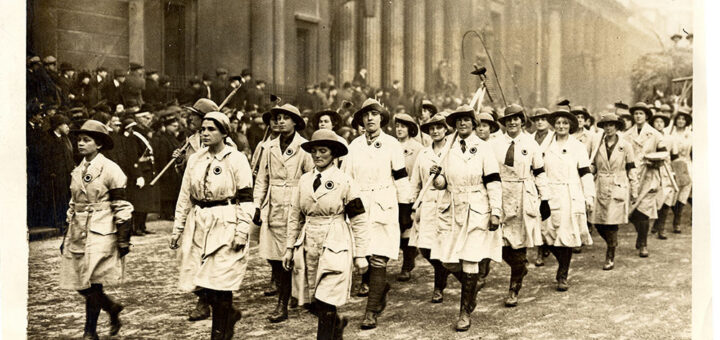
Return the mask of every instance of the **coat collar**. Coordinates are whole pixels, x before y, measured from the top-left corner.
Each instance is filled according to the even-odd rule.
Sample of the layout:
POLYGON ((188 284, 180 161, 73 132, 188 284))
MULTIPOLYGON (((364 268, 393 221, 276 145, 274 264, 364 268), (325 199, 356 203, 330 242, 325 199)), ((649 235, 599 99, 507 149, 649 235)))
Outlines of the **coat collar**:
POLYGON ((101 174, 103 170, 106 161, 106 157, 100 152, 92 161, 88 162, 84 159, 81 162, 75 169, 72 173, 72 175, 81 185, 83 192, 86 192, 86 186, 90 183, 96 180, 101 174), (87 170, 84 175, 83 173, 87 163, 87 170))
POLYGON ((280 159, 284 161, 295 156, 299 152, 301 152, 300 146, 305 140, 299 133, 295 132, 292 140, 284 152, 281 151, 280 146, 280 138, 283 136, 279 136, 269 142, 268 145, 270 152, 280 159))
MULTIPOLYGON (((340 171, 336 166, 332 165, 321 173, 321 184, 316 191, 313 191, 313 200, 316 201, 328 193, 337 189, 338 183, 336 179, 337 172, 340 171)), ((311 184, 314 180, 319 172, 315 168, 312 173, 312 179, 311 184)))
POLYGON ((571 153, 571 148, 574 143, 580 143, 578 139, 574 135, 569 135, 567 140, 565 144, 561 147, 557 142, 554 134, 553 137, 549 143, 548 147, 548 151, 552 152, 559 156, 563 157, 570 153, 571 153))

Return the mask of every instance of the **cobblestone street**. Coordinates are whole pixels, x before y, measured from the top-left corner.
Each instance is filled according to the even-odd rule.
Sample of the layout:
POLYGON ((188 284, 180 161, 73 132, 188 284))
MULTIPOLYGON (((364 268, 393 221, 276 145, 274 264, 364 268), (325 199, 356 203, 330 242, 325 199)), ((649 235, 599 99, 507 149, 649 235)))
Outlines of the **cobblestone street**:
MULTIPOLYGON (((660 339, 690 339, 691 311, 691 229, 685 225, 682 234, 669 234, 669 239, 663 242, 651 234, 649 241, 650 258, 639 258, 633 246, 635 234, 632 224, 620 227, 616 268, 611 271, 602 271, 605 247, 601 238, 594 233, 594 245, 585 248, 581 254, 573 254, 570 272, 570 290, 564 293, 556 292, 554 277, 557 263, 552 256, 546 259, 546 266, 538 268, 531 264, 516 308, 505 308, 503 304, 509 280, 509 267, 503 263, 494 263, 486 286, 478 296, 478 307, 472 315, 473 327, 467 333, 456 333, 453 328, 459 306, 459 283, 451 278, 443 304, 429 303, 432 290, 432 267, 419 257, 411 281, 403 283, 395 281, 401 263, 391 260, 389 271, 391 288, 387 310, 378 318, 379 328, 363 332, 359 329, 366 299, 353 296, 348 304, 338 310, 351 321, 345 331, 345 339, 660 339)), ((177 270, 174 251, 167 248, 171 223, 166 221, 153 221, 147 227, 156 234, 133 238, 134 247, 127 258, 125 285, 106 288, 106 293, 127 307, 121 315, 124 325, 117 339, 209 339, 211 321, 189 322, 185 317, 195 301, 194 295, 181 292, 177 287, 177 270)), ((85 303, 79 293, 58 289, 59 251, 60 237, 31 243, 29 263, 28 339, 78 338, 82 336, 85 303)), ((243 319, 237 324, 235 339, 314 339, 317 320, 302 308, 291 310, 289 321, 272 325, 265 319, 275 305, 276 297, 263 297, 262 292, 269 280, 270 268, 258 255, 254 246, 251 261, 242 292, 235 294, 234 305, 243 311, 243 319)), ((107 338, 108 326, 107 314, 102 313, 98 328, 101 338, 107 338)), ((535 250, 528 250, 529 263, 534 263, 535 250)), ((685 222, 690 220, 690 209, 686 209, 685 222)))

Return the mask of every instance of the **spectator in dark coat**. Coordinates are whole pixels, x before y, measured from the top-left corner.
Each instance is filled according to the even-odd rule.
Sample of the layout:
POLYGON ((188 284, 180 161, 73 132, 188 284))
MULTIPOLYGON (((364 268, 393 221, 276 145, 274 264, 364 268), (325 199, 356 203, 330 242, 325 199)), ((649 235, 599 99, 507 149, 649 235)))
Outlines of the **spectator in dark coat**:
POLYGON ((45 134, 43 142, 43 156, 42 165, 45 185, 43 189, 47 192, 46 196, 51 198, 48 211, 51 217, 50 222, 52 227, 56 228, 61 231, 65 229, 66 214, 70 197, 70 173, 74 169, 75 165, 73 158, 73 146, 69 137, 70 127, 69 129, 70 120, 62 114, 56 114, 50 118, 50 131, 45 134))
POLYGON ((126 72, 119 69, 115 69, 113 74, 114 76, 112 80, 107 82, 101 90, 102 96, 113 109, 115 109, 118 104, 125 104, 122 95, 122 88, 124 83, 126 79, 126 72))
POLYGON ((269 96, 266 94, 265 89, 266 83, 262 80, 258 80, 253 88, 248 90, 247 95, 246 108, 253 105, 260 111, 269 110, 269 96))
POLYGON ((212 94, 212 100, 219 105, 226 97, 229 94, 228 89, 229 88, 228 73, 227 69, 223 68, 216 68, 216 78, 212 82, 211 88, 212 94))
POLYGON ((317 98, 314 94, 315 90, 313 85, 307 85, 305 88, 305 92, 299 94, 296 100, 296 105, 301 112, 305 110, 316 111, 320 109, 316 107, 317 103, 317 98))
POLYGON ((87 72, 84 71, 79 73, 76 84, 71 90, 71 92, 74 96, 74 101, 78 104, 83 106, 86 108, 91 108, 95 106, 99 100, 99 93, 97 89, 91 84, 91 80, 92 76, 87 72))
POLYGON ((153 105, 156 105, 164 103, 160 86, 158 81, 159 77, 158 73, 154 70, 150 70, 147 74, 145 81, 145 88, 142 93, 142 97, 144 101, 153 105))
POLYGON ((50 215, 46 213, 48 200, 43 189, 44 185, 42 176, 44 172, 42 161, 44 155, 42 147, 44 134, 41 124, 43 117, 43 110, 39 103, 33 100, 28 106, 26 112, 27 116, 26 131, 27 186, 27 222, 29 227, 42 226, 50 225, 50 215))
POLYGON ((201 88, 202 86, 201 81, 196 75, 189 80, 189 86, 184 89, 181 98, 181 104, 186 105, 191 105, 197 101, 198 99, 202 98, 202 92, 201 88))
POLYGON ((358 73, 357 73, 353 79, 353 84, 358 84, 361 88, 365 88, 367 85, 367 69, 363 68, 361 68, 358 73))
POLYGON ((130 71, 122 87, 122 93, 123 101, 126 105, 129 100, 135 100, 140 106, 145 102, 142 96, 143 89, 145 91, 146 82, 144 76, 144 70, 143 66, 136 63, 130 63, 130 71))
POLYGON ((104 100, 105 98, 103 93, 103 89, 112 81, 108 76, 108 72, 106 68, 101 66, 96 69, 96 73, 92 79, 91 84, 98 90, 99 94, 99 100, 104 100))
MULTIPOLYGON (((167 111, 159 117, 159 121, 162 126, 161 130, 157 131, 152 139, 154 150, 155 163, 159 166, 163 166, 171 161, 173 151, 181 146, 181 142, 177 138, 180 126, 178 117, 173 112, 167 111)), ((159 202, 159 211, 161 219, 172 220, 174 215, 175 208, 180 190, 181 180, 181 175, 174 171, 167 171, 158 181, 155 185, 157 191, 159 202)))
POLYGON ((60 66, 60 76, 57 84, 60 89, 61 95, 61 100, 63 105, 70 106, 70 101, 74 100, 75 96, 71 92, 72 87, 74 82, 75 70, 73 66, 69 63, 63 62, 60 66))
POLYGON ((213 82, 211 77, 207 74, 203 74, 202 77, 202 83, 200 93, 200 97, 203 98, 212 99, 213 94, 212 93, 212 84, 213 82))

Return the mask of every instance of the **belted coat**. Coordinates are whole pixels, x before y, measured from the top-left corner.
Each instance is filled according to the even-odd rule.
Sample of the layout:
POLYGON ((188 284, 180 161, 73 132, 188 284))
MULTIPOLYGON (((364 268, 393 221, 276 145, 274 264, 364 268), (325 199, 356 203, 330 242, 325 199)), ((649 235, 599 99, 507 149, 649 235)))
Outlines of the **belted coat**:
POLYGON ((615 145, 608 148, 606 141, 602 140, 595 157, 591 162, 596 169, 595 180, 596 194, 593 210, 590 215, 589 221, 594 224, 617 225, 628 223, 631 197, 637 197, 639 184, 637 178, 637 170, 634 163, 635 158, 633 149, 628 141, 619 136, 615 145))
POLYGON ((662 134, 649 125, 644 123, 638 132, 637 126, 634 126, 625 132, 624 137, 632 146, 635 157, 635 165, 638 169, 639 174, 638 177, 639 185, 637 210, 651 219, 657 218, 657 211, 660 207, 657 202, 662 202, 664 198, 661 177, 659 169, 654 169, 648 166, 649 162, 644 159, 646 154, 663 151, 668 151, 666 147, 662 145, 662 134))

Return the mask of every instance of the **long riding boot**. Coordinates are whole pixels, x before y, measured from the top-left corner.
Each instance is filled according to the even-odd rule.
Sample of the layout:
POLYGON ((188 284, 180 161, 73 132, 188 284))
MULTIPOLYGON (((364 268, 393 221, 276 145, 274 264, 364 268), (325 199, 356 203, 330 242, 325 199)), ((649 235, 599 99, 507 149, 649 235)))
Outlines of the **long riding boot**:
POLYGON ((273 296, 277 294, 278 292, 278 285, 276 271, 277 271, 275 267, 271 263, 271 274, 270 283, 263 293, 264 296, 273 296))
POLYGON ((212 309, 211 338, 211 340, 224 340, 224 332, 226 316, 223 307, 224 307, 220 302, 219 291, 209 289, 205 289, 205 293, 207 301, 210 305, 212 309))
POLYGON ((439 260, 431 260, 431 263, 434 269, 434 289, 431 301, 433 303, 442 303, 444 299, 444 290, 447 285, 447 279, 450 273, 442 264, 439 260))
POLYGON ((418 252, 416 247, 409 246, 409 238, 401 238, 401 243, 400 247, 403 252, 403 261, 400 274, 398 275, 397 280, 403 282, 409 281, 411 277, 410 272, 414 269, 415 265, 415 259, 418 252))
POLYGON ((119 318, 119 314, 124 308, 122 305, 115 302, 106 295, 103 290, 102 285, 98 284, 91 285, 95 287, 99 301, 101 309, 108 313, 110 320, 110 335, 113 336, 118 334, 122 324, 119 318))
POLYGON ((489 274, 490 270, 490 261, 492 261, 488 258, 485 258, 478 262, 478 290, 480 290, 484 287, 486 283, 486 279, 489 274))
POLYGON ((85 340, 98 340, 99 338, 97 332, 97 323, 101 309, 98 292, 92 287, 78 292, 85 297, 85 305, 86 315, 83 338, 85 340))
POLYGON ((217 294, 217 300, 216 304, 222 313, 222 318, 219 319, 223 336, 222 340, 231 340, 234 334, 234 326, 242 317, 241 312, 235 309, 232 304, 232 291, 219 291, 217 294))
POLYGON ((142 216, 141 217, 142 213, 137 212, 133 212, 132 215, 132 235, 137 236, 143 236, 146 234, 143 232, 141 220, 142 216))
POLYGON ((553 252, 558 260, 558 267, 556 275, 556 279, 558 283, 557 290, 560 291, 567 291, 569 287, 568 280, 568 276, 570 263, 573 252, 572 253, 572 248, 566 247, 552 247, 554 248, 553 252))
POLYGON ((521 288, 523 279, 528 273, 527 267, 526 248, 514 249, 508 246, 504 246, 502 256, 511 268, 511 274, 509 292, 508 296, 505 302, 505 307, 515 307, 518 302, 518 295, 521 288))
POLYGON ((461 276, 463 279, 461 291, 461 301, 459 317, 456 323, 456 331, 460 332, 467 331, 471 325, 470 315, 474 310, 476 306, 476 299, 478 290, 477 287, 479 276, 479 274, 472 274, 462 273, 461 276))
POLYGON ((194 294, 198 296, 198 300, 194 309, 189 312, 188 321, 195 321, 207 319, 210 316, 211 312, 210 304, 209 303, 206 289, 201 289, 194 292, 194 294))
POLYGON ((544 245, 543 247, 542 245, 537 247, 537 254, 535 262, 535 266, 538 267, 544 266, 544 256, 545 250, 543 249, 544 245))
POLYGON ((657 231, 658 235, 658 239, 664 240, 667 239, 665 232, 665 224, 670 207, 664 204, 658 211, 658 218, 654 222, 653 229, 657 231))
POLYGON ((682 213, 684 206, 684 204, 679 202, 675 202, 677 203, 673 206, 673 211, 674 215, 673 220, 673 233, 677 233, 677 234, 681 233, 680 225, 681 223, 682 213))
POLYGON ((374 329, 377 325, 377 315, 379 314, 385 309, 387 301, 387 294, 390 288, 390 287, 386 279, 386 267, 378 267, 370 266, 368 272, 370 272, 370 281, 369 286, 370 288, 367 301, 365 317, 361 325, 361 329, 374 329))
POLYGON ((360 297, 367 297, 369 292, 370 273, 370 269, 363 274, 361 276, 361 284, 358 291, 357 296, 360 297))
POLYGON ((636 247, 639 251, 639 257, 648 257, 647 243, 647 239, 649 228, 649 218, 645 215, 637 210, 635 210, 630 216, 630 221, 634 226, 637 232, 636 247))
POLYGON ((288 316, 288 303, 290 298, 291 292, 291 278, 292 280, 291 272, 283 269, 277 271, 279 285, 278 302, 276 308, 273 312, 268 318, 270 322, 274 323, 278 323, 287 320, 288 316))
POLYGON ((333 340, 334 338, 335 330, 338 319, 336 307, 318 300, 319 301, 315 301, 318 314, 318 319, 317 340, 333 340))

